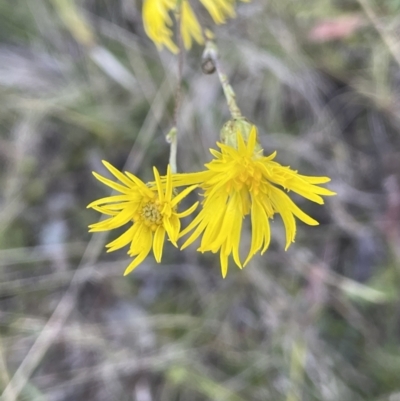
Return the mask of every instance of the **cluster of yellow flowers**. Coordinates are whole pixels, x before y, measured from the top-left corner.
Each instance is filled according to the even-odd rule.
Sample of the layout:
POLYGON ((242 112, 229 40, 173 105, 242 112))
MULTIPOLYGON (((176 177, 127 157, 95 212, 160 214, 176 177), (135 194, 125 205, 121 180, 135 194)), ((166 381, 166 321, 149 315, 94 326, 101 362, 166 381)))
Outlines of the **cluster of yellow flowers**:
POLYGON ((108 231, 129 224, 128 230, 119 237, 107 245, 109 253, 130 244, 128 255, 135 257, 125 271, 125 276, 143 261, 152 249, 157 262, 161 262, 165 233, 173 245, 177 246, 178 239, 187 234, 192 233, 182 246, 182 250, 193 243, 198 237, 202 236, 198 252, 220 252, 220 258, 222 277, 226 276, 228 268, 228 259, 231 254, 236 265, 241 268, 247 264, 256 253, 266 251, 270 242, 270 221, 276 213, 281 215, 286 231, 286 248, 294 241, 296 232, 296 217, 308 225, 318 225, 318 222, 299 209, 285 191, 292 191, 316 203, 323 204, 322 195, 326 196, 335 195, 331 190, 317 186, 331 180, 326 177, 313 177, 301 175, 288 167, 284 167, 273 161, 277 152, 267 157, 263 155, 263 151, 258 142, 256 126, 248 124, 249 129, 243 129, 244 124, 233 124, 233 133, 221 143, 216 142, 221 151, 210 150, 215 159, 205 165, 206 170, 194 173, 172 174, 168 165, 166 176, 160 177, 159 172, 154 168, 155 182, 143 183, 139 178, 128 172, 122 173, 108 163, 103 162, 106 167, 121 183, 116 183, 94 172, 96 179, 122 194, 99 199, 87 206, 111 217, 103 221, 90 225, 90 231, 108 231), (195 188, 199 188, 204 198, 201 204, 201 210, 191 223, 181 231, 180 218, 187 216, 194 212, 199 202, 181 213, 177 211, 180 202, 195 188), (250 249, 243 264, 239 252, 240 242, 243 220, 247 215, 251 216, 252 236, 250 249), (178 193, 175 188, 187 186, 182 192, 178 193))
MULTIPOLYGON (((190 234, 180 249, 185 248, 201 237, 198 252, 219 252, 222 277, 226 277, 230 254, 239 269, 247 265, 254 255, 265 252, 270 244, 270 221, 276 213, 281 215, 286 232, 286 250, 294 240, 296 233, 296 217, 308 225, 318 225, 318 222, 299 209, 286 192, 292 191, 318 204, 324 204, 322 196, 329 196, 335 193, 318 185, 331 181, 326 177, 313 177, 301 175, 295 171, 274 161, 277 152, 265 157, 258 140, 256 127, 243 118, 234 100, 235 96, 225 76, 217 69, 233 119, 227 122, 221 131, 221 142, 216 142, 220 150, 210 149, 214 159, 205 165, 206 169, 200 172, 179 174, 172 171, 169 165, 165 176, 160 176, 157 169, 153 168, 155 181, 145 183, 129 172, 122 173, 106 161, 102 163, 119 182, 115 182, 94 172, 95 178, 119 193, 93 202, 87 206, 109 217, 104 220, 89 226, 91 232, 108 231, 127 225, 128 229, 119 237, 106 245, 110 252, 129 245, 128 255, 134 258, 125 271, 125 276, 138 266, 152 250, 156 261, 160 264, 166 235, 175 248, 179 239, 190 234), (180 202, 196 188, 202 194, 201 210, 188 226, 182 230, 180 219, 194 213, 200 202, 195 203, 185 211, 178 212, 180 202), (251 222, 251 242, 249 251, 243 263, 240 254, 240 245, 243 221, 249 215, 251 222)), ((190 49, 193 39, 200 44, 204 43, 203 32, 188 0, 143 0, 143 18, 145 31, 160 50, 164 45, 175 54, 180 50, 173 40, 171 12, 175 13, 178 29, 185 47, 190 49)), ((235 16, 235 0, 199 0, 217 24, 224 23, 226 18, 235 16)), ((216 58, 215 49, 208 40, 205 53, 216 58)), ((176 153, 171 148, 171 155, 176 153)), ((171 161, 175 168, 175 160, 171 161)))
MULTIPOLYGON (((144 0, 143 7, 143 17, 144 27, 147 34, 160 51, 164 45, 173 53, 178 53, 179 49, 173 40, 173 32, 171 29, 173 22, 169 12, 174 12, 178 17, 179 26, 178 28, 184 45, 186 49, 190 49, 192 45, 192 38, 199 44, 204 44, 204 36, 202 28, 188 0, 144 0)), ((216 24, 223 24, 228 17, 233 18, 235 15, 235 0, 199 0, 207 10, 216 24)), ((251 0, 240 0, 246 2, 251 0)))

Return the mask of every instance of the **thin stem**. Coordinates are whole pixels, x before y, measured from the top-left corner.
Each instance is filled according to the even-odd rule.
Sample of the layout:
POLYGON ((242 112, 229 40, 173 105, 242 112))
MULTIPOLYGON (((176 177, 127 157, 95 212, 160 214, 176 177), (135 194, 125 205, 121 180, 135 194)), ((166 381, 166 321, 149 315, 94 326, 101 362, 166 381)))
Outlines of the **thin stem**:
POLYGON ((180 0, 177 5, 176 12, 175 11, 176 24, 178 28, 177 31, 177 43, 179 48, 178 59, 178 76, 176 92, 175 96, 174 121, 174 126, 178 126, 177 125, 178 116, 181 102, 182 92, 182 85, 183 63, 183 53, 184 55, 183 46, 181 31, 181 9, 182 5, 180 0))
POLYGON ((169 132, 166 137, 167 142, 170 143, 170 151, 169 162, 171 169, 172 174, 177 172, 177 165, 176 161, 177 157, 177 128, 174 126, 169 132))
POLYGON ((233 119, 239 119, 243 117, 239 108, 236 102, 236 96, 232 87, 229 82, 228 76, 224 73, 218 58, 218 49, 215 43, 211 40, 207 40, 206 43, 205 49, 203 53, 203 66, 210 62, 214 65, 216 70, 226 98, 228 107, 231 115, 233 119))
POLYGON ((178 118, 180 109, 182 94, 182 86, 183 64, 183 58, 184 52, 181 31, 181 17, 182 1, 177 0, 177 4, 175 14, 177 30, 177 41, 179 49, 178 58, 178 69, 177 86, 175 94, 175 104, 173 118, 173 126, 167 135, 167 140, 170 144, 170 152, 169 163, 171 167, 171 172, 176 174, 177 170, 177 150, 178 118))

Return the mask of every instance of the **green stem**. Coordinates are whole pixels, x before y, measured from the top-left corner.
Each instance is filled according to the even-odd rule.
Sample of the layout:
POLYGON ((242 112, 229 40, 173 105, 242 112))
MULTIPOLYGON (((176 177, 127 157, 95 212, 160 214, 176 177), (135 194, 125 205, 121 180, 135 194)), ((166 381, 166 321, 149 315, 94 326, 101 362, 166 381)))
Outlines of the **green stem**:
POLYGON ((214 41, 208 40, 207 39, 205 49, 203 53, 203 65, 207 62, 212 62, 217 72, 220 82, 222 86, 229 110, 231 115, 233 119, 239 119, 243 117, 239 108, 236 102, 236 96, 232 87, 229 82, 228 76, 224 73, 218 58, 218 49, 214 41))
POLYGON ((177 128, 174 126, 169 132, 166 137, 167 142, 170 143, 170 150, 169 163, 171 168, 171 172, 173 173, 177 173, 177 161, 176 163, 177 155, 177 128))

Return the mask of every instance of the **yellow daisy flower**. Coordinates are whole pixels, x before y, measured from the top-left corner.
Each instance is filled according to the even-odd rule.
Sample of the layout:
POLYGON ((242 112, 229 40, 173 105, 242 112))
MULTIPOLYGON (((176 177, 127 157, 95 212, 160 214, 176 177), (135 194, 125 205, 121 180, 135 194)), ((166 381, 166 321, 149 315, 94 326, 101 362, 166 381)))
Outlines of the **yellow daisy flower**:
POLYGON ((215 159, 205 165, 207 170, 198 173, 178 174, 174 175, 173 180, 175 186, 198 184, 204 191, 204 198, 202 210, 186 229, 181 232, 180 237, 193 231, 181 248, 184 249, 202 235, 199 251, 204 252, 210 251, 214 253, 219 251, 222 274, 225 278, 228 268, 228 258, 232 253, 235 264, 241 268, 247 264, 255 254, 261 250, 262 255, 267 249, 270 242, 270 226, 269 221, 277 212, 281 215, 286 231, 286 250, 294 240, 296 232, 296 217, 308 225, 318 225, 318 222, 299 209, 284 190, 294 192, 316 203, 324 204, 321 195, 330 196, 336 193, 317 185, 331 181, 328 177, 316 177, 304 176, 291 169, 273 161, 277 152, 267 157, 263 156, 263 151, 258 144, 256 127, 252 126, 246 143, 241 131, 236 132, 235 146, 217 143, 221 151, 210 150, 215 159), (242 266, 239 254, 239 248, 243 218, 251 214, 252 236, 250 250, 242 266))
POLYGON ((178 213, 177 209, 178 203, 194 189, 196 185, 191 186, 174 196, 171 170, 169 165, 163 185, 157 169, 153 167, 155 183, 147 185, 134 175, 128 172, 124 174, 107 162, 103 161, 104 166, 122 183, 117 183, 93 172, 94 176, 104 184, 121 193, 120 195, 115 195, 97 200, 87 206, 112 217, 89 226, 91 232, 108 231, 130 223, 130 227, 121 236, 106 245, 109 253, 130 244, 128 255, 135 257, 123 274, 128 274, 144 260, 152 249, 157 263, 161 261, 165 237, 166 233, 169 239, 176 247, 180 229, 180 218, 187 216, 197 208, 198 202, 184 212, 178 213))
MULTIPOLYGON (((173 33, 171 29, 173 22, 170 13, 177 10, 177 7, 181 6, 180 13, 180 29, 183 42, 186 49, 190 49, 192 45, 193 40, 200 44, 204 44, 204 39, 202 29, 188 0, 144 0, 142 13, 145 32, 156 45, 160 51, 164 45, 172 52, 176 54, 179 50, 172 39, 173 33)), ((235 17, 235 0, 199 0, 208 11, 216 24, 220 24, 225 23, 226 19, 235 17)), ((242 0, 241 1, 247 2, 250 0, 242 0)))

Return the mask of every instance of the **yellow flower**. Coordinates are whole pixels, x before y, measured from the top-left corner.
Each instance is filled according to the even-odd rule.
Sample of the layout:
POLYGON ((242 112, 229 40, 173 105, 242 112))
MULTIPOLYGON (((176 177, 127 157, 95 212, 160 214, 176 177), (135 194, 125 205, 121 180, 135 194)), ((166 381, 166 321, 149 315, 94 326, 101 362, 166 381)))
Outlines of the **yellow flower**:
POLYGON ((269 221, 277 212, 281 215, 286 231, 286 250, 294 240, 296 232, 296 217, 308 225, 318 225, 318 222, 299 209, 284 190, 294 192, 316 203, 324 204, 321 195, 328 196, 336 193, 316 185, 330 182, 330 178, 304 176, 273 161, 277 152, 267 157, 263 156, 263 151, 258 144, 256 127, 252 126, 246 143, 241 132, 237 131, 235 141, 236 147, 218 143, 221 152, 211 149, 215 159, 205 165, 207 170, 198 173, 178 174, 174 175, 173 180, 175 186, 198 184, 204 191, 204 198, 202 210, 186 229, 181 232, 181 236, 193 231, 181 248, 184 249, 202 235, 199 251, 204 252, 210 251, 214 253, 219 251, 222 274, 225 278, 228 268, 228 258, 232 253, 235 264, 241 268, 247 264, 256 253, 266 251, 270 242, 270 226, 269 221), (251 214, 252 235, 250 249, 243 265, 240 260, 239 249, 243 218, 251 214))
POLYGON ((173 22, 169 14, 169 12, 175 8, 176 4, 176 0, 144 0, 142 13, 145 32, 156 45, 159 51, 164 45, 173 53, 178 53, 178 48, 171 38, 172 36, 172 32, 170 28, 173 24, 173 22))
MULTIPOLYGON (((216 24, 221 24, 225 23, 225 22, 228 17, 233 18, 235 17, 235 12, 234 8, 235 4, 235 1, 230 0, 200 0, 200 1, 210 14, 216 24)), ((246 1, 248 0, 243 0, 246 1)))
POLYGON ((198 202, 182 213, 177 213, 177 204, 194 189, 196 184, 189 187, 174 197, 171 169, 168 165, 165 183, 161 183, 160 175, 154 166, 153 169, 155 180, 154 184, 147 185, 134 175, 128 172, 124 174, 107 162, 102 161, 106 167, 122 184, 110 180, 94 172, 94 176, 100 181, 122 194, 111 196, 97 200, 87 206, 111 217, 107 219, 89 226, 91 232, 108 231, 129 224, 129 228, 118 238, 106 245, 109 253, 130 244, 128 255, 135 257, 125 271, 124 275, 128 274, 142 262, 152 249, 157 263, 161 261, 165 236, 166 233, 171 242, 176 246, 180 230, 180 219, 192 213, 197 206, 198 202))
POLYGON ((185 49, 190 49, 192 45, 192 38, 199 44, 204 44, 204 39, 201 27, 188 1, 184 0, 182 3, 181 16, 181 34, 183 42, 185 49))
MULTIPOLYGON (((191 48, 193 39, 200 44, 204 44, 204 39, 202 29, 188 0, 144 0, 143 7, 143 18, 144 28, 147 34, 160 51, 164 45, 172 52, 176 54, 179 50, 172 39, 173 33, 171 29, 173 22, 170 13, 178 10, 179 4, 181 5, 180 14, 180 30, 184 46, 187 50, 191 48)), ((225 23, 226 19, 235 17, 235 0, 199 0, 208 11, 216 24, 220 24, 225 23)), ((247 2, 250 0, 242 0, 241 1, 247 2)))

